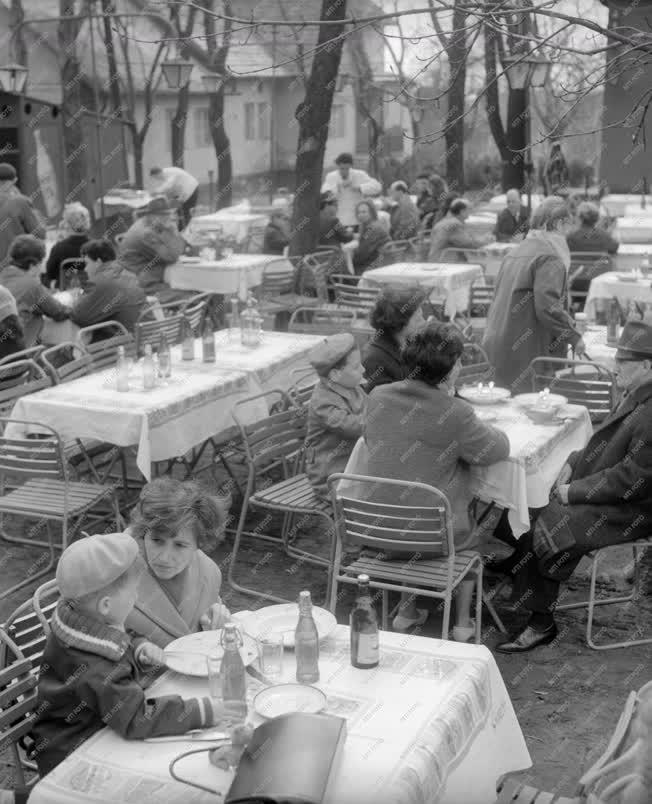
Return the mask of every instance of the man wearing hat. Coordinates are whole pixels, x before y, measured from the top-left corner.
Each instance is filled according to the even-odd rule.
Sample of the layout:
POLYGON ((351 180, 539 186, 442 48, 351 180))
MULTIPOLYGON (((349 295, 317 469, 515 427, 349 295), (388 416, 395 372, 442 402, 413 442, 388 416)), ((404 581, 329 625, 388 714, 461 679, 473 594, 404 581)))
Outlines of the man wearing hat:
POLYGON ((339 217, 344 227, 357 227, 356 212, 356 204, 366 196, 373 196, 379 194, 382 188, 379 182, 369 176, 365 171, 353 168, 353 156, 349 153, 342 153, 335 160, 336 169, 326 174, 322 188, 322 193, 329 192, 333 193, 338 204, 339 217))
POLYGON ((118 261, 122 268, 137 275, 140 285, 147 294, 158 294, 161 302, 170 301, 182 294, 172 291, 164 279, 165 269, 178 261, 186 246, 186 242, 180 234, 177 227, 176 208, 163 196, 156 196, 136 212, 136 220, 125 234, 119 248, 118 261))
POLYGON ((340 333, 328 337, 312 349, 308 359, 320 378, 309 403, 306 443, 306 473, 315 492, 321 497, 328 498, 327 478, 331 474, 344 471, 353 448, 363 432, 367 407, 367 397, 361 386, 364 374, 360 353, 352 333, 340 333))
POLYGON ((33 206, 29 198, 21 194, 16 187, 17 176, 15 168, 10 163, 0 163, 0 220, 3 224, 0 228, 0 265, 7 264, 10 245, 15 237, 21 234, 32 234, 44 241, 46 234, 45 227, 33 206))
POLYGON ((514 596, 531 614, 529 624, 518 636, 497 646, 498 651, 508 653, 524 652, 553 641, 558 634, 553 615, 561 582, 568 580, 582 557, 597 548, 628 542, 650 535, 652 523, 652 324, 648 321, 629 320, 623 330, 616 355, 617 384, 623 393, 619 403, 607 419, 597 427, 587 446, 571 454, 556 481, 549 504, 543 509, 532 529, 517 542, 517 550, 510 559, 515 582, 514 596))

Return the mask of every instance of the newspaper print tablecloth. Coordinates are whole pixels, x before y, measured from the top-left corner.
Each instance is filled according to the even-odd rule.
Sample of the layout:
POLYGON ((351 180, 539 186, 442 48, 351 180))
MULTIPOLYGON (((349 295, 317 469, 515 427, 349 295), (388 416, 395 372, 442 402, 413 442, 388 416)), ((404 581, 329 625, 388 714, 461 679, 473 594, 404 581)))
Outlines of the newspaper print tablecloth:
POLYGON ((474 264, 436 263, 398 263, 366 271, 361 277, 360 288, 396 283, 418 284, 431 291, 431 300, 445 299, 445 314, 452 318, 459 312, 468 309, 471 283, 483 277, 482 266, 474 264))
POLYGON ((652 275, 645 278, 624 279, 628 274, 619 275, 615 272, 609 272, 596 277, 591 281, 585 305, 585 311, 590 319, 595 317, 596 308, 600 306, 606 307, 606 302, 614 297, 618 299, 621 306, 626 309, 630 301, 634 301, 645 304, 652 304, 652 275))
POLYGON ((195 261, 182 259, 165 270, 165 281, 175 290, 191 290, 221 294, 228 296, 238 294, 241 300, 246 300, 248 290, 261 285, 264 267, 273 264, 283 271, 293 267, 289 261, 280 256, 257 254, 234 254, 223 259, 210 262, 195 261))
MULTIPOLYGON (((487 804, 495 799, 495 783, 502 774, 528 768, 532 763, 503 681, 491 653, 485 647, 391 633, 380 632, 381 660, 379 668, 369 671, 354 669, 350 664, 348 627, 340 625, 320 649, 320 687, 327 696, 326 712, 347 719, 347 739, 328 804, 487 804)), ((217 797, 173 782, 168 773, 169 762, 184 751, 201 746, 196 743, 162 743, 128 742, 106 729, 91 738, 34 788, 29 804, 96 804, 100 802, 150 804, 214 804, 224 796, 233 775, 209 765, 206 753, 187 758, 176 766, 178 774, 217 791, 217 797)), ((206 695, 206 680, 166 674, 151 691, 161 694, 206 695)), ((282 682, 295 681, 294 652, 285 651, 282 682)), ((263 685, 251 677, 247 683, 250 702, 263 685)), ((250 706, 250 719, 256 726, 262 721, 250 706)))

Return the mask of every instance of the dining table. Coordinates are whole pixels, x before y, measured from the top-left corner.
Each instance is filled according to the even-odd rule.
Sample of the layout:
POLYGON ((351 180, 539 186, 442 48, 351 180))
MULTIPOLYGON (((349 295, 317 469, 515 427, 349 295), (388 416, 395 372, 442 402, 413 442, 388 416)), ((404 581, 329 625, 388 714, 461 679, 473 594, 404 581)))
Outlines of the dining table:
POLYGON ((590 284, 585 304, 585 311, 590 321, 595 319, 596 313, 606 311, 610 300, 616 298, 623 309, 627 309, 630 302, 636 302, 645 306, 652 305, 652 274, 645 277, 639 272, 608 272, 593 278, 590 284))
POLYGON ((630 271, 639 268, 648 257, 652 266, 652 244, 642 243, 620 243, 617 253, 611 256, 612 263, 616 271, 630 271))
POLYGON ((417 284, 429 292, 431 301, 444 304, 444 313, 450 318, 468 309, 470 297, 470 289, 473 282, 482 279, 484 275, 482 266, 478 264, 462 263, 439 263, 415 262, 413 263, 395 263, 382 267, 368 270, 363 273, 359 283, 360 288, 369 288, 392 284, 417 284))
POLYGON ((252 228, 260 228, 265 226, 269 219, 269 215, 249 210, 244 207, 228 207, 209 214, 193 217, 189 225, 189 233, 198 233, 216 231, 220 231, 222 236, 237 243, 243 243, 249 236, 252 228))
MULTIPOLYGON (((234 404, 251 396, 280 387, 286 390, 292 383, 292 370, 308 368, 307 353, 322 338, 312 335, 265 332, 259 347, 242 347, 239 330, 220 330, 215 335, 217 360, 208 364, 201 361, 201 341, 195 341, 195 360, 182 361, 180 347, 172 348, 172 375, 167 380, 159 379, 153 389, 144 390, 142 379, 142 360, 131 364, 129 391, 117 391, 115 368, 101 371, 21 397, 16 401, 11 415, 12 419, 43 424, 53 428, 65 442, 75 439, 95 439, 121 447, 136 446, 136 463, 145 478, 150 480, 152 464, 184 455, 235 424, 232 414, 234 404)), ((268 416, 268 403, 263 398, 242 407, 240 417, 244 424, 256 422, 268 416)), ((38 428, 12 422, 6 429, 6 435, 24 436, 27 432, 38 432, 38 428)))
MULTIPOLYGON (((608 212, 612 217, 622 217, 629 214, 633 210, 641 210, 641 203, 642 197, 640 193, 636 194, 631 193, 629 194, 608 194, 602 197, 601 204, 608 212)), ((646 207, 643 209, 652 208, 652 196, 646 194, 645 199, 646 207)))
POLYGON ((264 269, 284 271, 292 270, 292 264, 287 258, 277 255, 253 254, 232 254, 221 259, 207 260, 196 257, 182 256, 178 262, 166 268, 164 276, 166 282, 175 290, 190 290, 213 293, 228 296, 238 295, 241 301, 246 301, 249 291, 262 283, 264 269))
POLYGON ((652 244, 652 216, 646 215, 639 215, 627 217, 618 217, 613 234, 621 243, 629 243, 652 244))
MULTIPOLYGON (((474 404, 476 410, 507 435, 510 443, 510 453, 508 459, 486 466, 470 466, 470 491, 477 499, 486 504, 492 503, 508 511, 508 519, 515 538, 519 538, 530 529, 529 509, 547 506, 553 484, 571 452, 584 448, 592 435, 592 424, 586 407, 566 404, 560 412, 559 420, 548 424, 535 424, 512 399, 494 404, 474 404)), ((364 438, 360 438, 356 443, 345 470, 347 474, 367 475, 369 452, 364 438)), ((338 490, 356 495, 357 489, 355 481, 341 481, 338 490)))
MULTIPOLYGON (((495 801, 497 781, 505 774, 530 768, 531 759, 506 687, 493 656, 485 646, 379 631, 380 664, 372 670, 356 669, 350 665, 350 633, 347 625, 338 625, 319 646, 319 681, 314 685, 325 697, 323 713, 346 720, 346 735, 339 761, 334 764, 324 804, 488 804, 495 801)), ((30 795, 30 804, 160 804, 212 804, 224 800, 235 773, 212 766, 206 751, 179 759, 174 769, 177 776, 215 792, 209 792, 171 778, 169 764, 187 750, 212 747, 210 742, 197 742, 180 735, 177 741, 128 741, 106 727, 85 741, 49 774, 39 781, 30 795)), ((148 689, 148 696, 178 694, 187 697, 208 695, 208 679, 167 672, 148 689)), ((249 668, 247 683, 248 722, 257 727, 265 720, 255 698, 272 684, 261 674, 257 658, 249 668)), ((296 682, 295 652, 285 649, 280 676, 273 684, 296 682)), ((288 774, 300 759, 287 756, 288 774)))

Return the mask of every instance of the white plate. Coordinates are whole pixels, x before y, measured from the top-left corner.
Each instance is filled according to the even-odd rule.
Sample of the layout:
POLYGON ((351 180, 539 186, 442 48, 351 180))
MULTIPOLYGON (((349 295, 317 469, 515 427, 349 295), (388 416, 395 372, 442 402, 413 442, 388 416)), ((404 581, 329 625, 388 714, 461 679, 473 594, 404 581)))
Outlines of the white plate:
POLYGON ((473 404, 486 405, 491 405, 503 402, 510 398, 511 393, 508 389, 496 387, 490 390, 486 389, 479 391, 477 386, 464 386, 458 390, 459 396, 473 404))
MULTIPOLYGON (((545 407, 542 403, 542 397, 537 393, 527 393, 518 395, 513 398, 513 402, 520 407, 534 407, 538 408, 545 407)), ((552 408, 559 407, 568 403, 568 399, 562 395, 551 393, 547 397, 547 406, 552 408)))
MULTIPOLYGON (((220 642, 222 629, 211 631, 204 631, 187 635, 171 642, 164 650, 166 657, 166 665, 169 669, 182 674, 199 677, 208 677, 206 658, 210 655, 220 659, 224 652, 220 642)), ((258 657, 256 641, 246 634, 242 634, 243 638, 243 646, 239 649, 245 666, 252 664, 258 657)))
MULTIPOLYGON (((285 648, 294 648, 295 631, 299 616, 298 603, 289 603, 265 607, 250 613, 241 620, 243 631, 255 639, 268 634, 282 634, 285 648)), ((320 641, 324 640, 335 630, 337 623, 335 616, 325 609, 313 605, 312 612, 320 641)))
POLYGON ((254 710, 261 716, 269 719, 297 712, 315 714, 323 710, 327 704, 326 696, 317 688, 301 684, 283 684, 265 688, 255 696, 253 702, 254 710))

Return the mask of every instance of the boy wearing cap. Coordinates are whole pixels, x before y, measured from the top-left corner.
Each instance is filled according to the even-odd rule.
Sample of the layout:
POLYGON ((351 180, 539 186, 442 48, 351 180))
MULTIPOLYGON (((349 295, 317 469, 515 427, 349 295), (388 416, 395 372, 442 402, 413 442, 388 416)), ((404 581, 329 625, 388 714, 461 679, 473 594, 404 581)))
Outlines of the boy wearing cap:
POLYGON ((56 579, 62 596, 53 615, 42 664, 38 688, 37 719, 33 730, 36 740, 36 759, 41 776, 47 774, 82 743, 106 725, 126 738, 136 739, 185 733, 190 730, 242 718, 243 712, 236 712, 234 707, 218 707, 209 697, 185 699, 175 695, 147 698, 143 688, 148 680, 142 672, 145 667, 157 667, 163 663, 163 651, 145 640, 133 640, 126 634, 124 624, 135 603, 142 563, 136 541, 126 533, 92 535, 73 543, 63 552, 57 568, 56 579))
POLYGON ((364 376, 360 353, 352 333, 341 333, 329 337, 312 349, 309 357, 310 362, 320 378, 309 403, 306 445, 306 473, 315 492, 322 497, 328 497, 327 479, 331 474, 344 471, 348 460, 358 438, 362 435, 367 412, 367 397, 361 386, 364 376))

